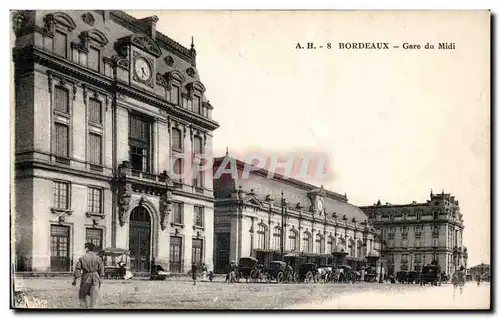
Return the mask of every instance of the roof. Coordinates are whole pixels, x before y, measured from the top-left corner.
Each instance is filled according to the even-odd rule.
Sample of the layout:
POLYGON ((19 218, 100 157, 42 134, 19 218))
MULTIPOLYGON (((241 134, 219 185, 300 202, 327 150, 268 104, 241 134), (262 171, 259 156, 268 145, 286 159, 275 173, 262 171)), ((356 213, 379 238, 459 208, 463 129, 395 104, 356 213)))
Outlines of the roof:
MULTIPOLYGON (((318 186, 291 178, 287 178, 279 174, 274 174, 273 178, 268 178, 269 171, 249 164, 226 155, 225 157, 214 158, 214 175, 225 158, 229 165, 237 164, 238 173, 240 173, 246 165, 256 170, 251 170, 248 178, 242 179, 241 178, 235 179, 227 174, 218 179, 214 178, 215 199, 230 198, 232 193, 241 187, 244 192, 251 193, 262 202, 270 198, 279 203, 283 191, 283 196, 287 202, 289 207, 297 208, 298 203, 306 211, 313 205, 309 193, 318 191, 318 186)), ((327 218, 333 218, 334 212, 340 220, 345 214, 349 222, 355 217, 356 222, 362 222, 366 220, 367 216, 361 209, 347 202, 347 197, 335 192, 319 188, 325 195, 323 199, 326 212, 327 218)))

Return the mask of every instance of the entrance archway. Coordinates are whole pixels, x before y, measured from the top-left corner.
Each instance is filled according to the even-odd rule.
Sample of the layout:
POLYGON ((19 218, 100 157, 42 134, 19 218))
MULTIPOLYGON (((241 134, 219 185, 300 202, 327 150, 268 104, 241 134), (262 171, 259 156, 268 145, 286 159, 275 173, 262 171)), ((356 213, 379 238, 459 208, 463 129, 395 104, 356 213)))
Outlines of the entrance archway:
POLYGON ((136 272, 150 272, 151 240, 151 216, 148 210, 145 207, 139 206, 133 209, 130 215, 129 230, 129 252, 130 250, 131 271, 136 272))

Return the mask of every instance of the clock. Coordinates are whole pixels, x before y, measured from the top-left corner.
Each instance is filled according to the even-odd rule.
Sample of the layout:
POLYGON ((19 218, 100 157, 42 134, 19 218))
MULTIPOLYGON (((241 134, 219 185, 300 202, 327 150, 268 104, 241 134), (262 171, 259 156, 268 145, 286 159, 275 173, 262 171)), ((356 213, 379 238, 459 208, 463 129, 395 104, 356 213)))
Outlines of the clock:
POLYGON ((318 199, 317 204, 317 208, 319 212, 322 212, 323 210, 323 203, 322 199, 318 199))
POLYGON ((152 76, 152 71, 150 63, 144 58, 140 57, 135 60, 134 66, 134 70, 137 77, 141 82, 148 83, 150 80, 152 76))

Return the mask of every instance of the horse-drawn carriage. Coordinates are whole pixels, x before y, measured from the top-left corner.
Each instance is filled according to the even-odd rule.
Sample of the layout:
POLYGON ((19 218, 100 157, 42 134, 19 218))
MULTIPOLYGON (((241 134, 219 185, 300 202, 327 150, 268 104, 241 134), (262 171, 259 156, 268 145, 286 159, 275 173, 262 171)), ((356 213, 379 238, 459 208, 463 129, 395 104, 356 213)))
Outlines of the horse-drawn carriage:
POLYGON ((298 266, 297 276, 298 282, 311 283, 315 282, 314 283, 319 281, 319 271, 317 265, 313 263, 305 263, 298 266))
POLYGON ((282 261, 272 261, 269 266, 265 272, 265 275, 267 282, 277 281, 278 283, 291 282, 295 282, 294 273, 289 265, 287 270, 287 264, 282 261))
POLYGON ((439 265, 431 264, 430 264, 423 267, 419 277, 418 282, 422 285, 429 283, 434 286, 440 286, 442 280, 441 275, 442 277, 441 271, 439 265))
POLYGON ((96 253, 102 258, 104 266, 104 278, 113 279, 129 279, 133 277, 131 273, 126 266, 130 264, 129 259, 129 251, 121 248, 112 247, 108 247, 96 253))
MULTIPOLYGON (((252 275, 252 271, 256 269, 257 269, 258 263, 259 263, 257 259, 253 257, 241 257, 239 260, 237 270, 238 276, 236 277, 240 278, 244 278, 248 283, 248 279, 251 278, 253 279, 252 275)), ((256 275, 254 272, 254 276, 256 275)))

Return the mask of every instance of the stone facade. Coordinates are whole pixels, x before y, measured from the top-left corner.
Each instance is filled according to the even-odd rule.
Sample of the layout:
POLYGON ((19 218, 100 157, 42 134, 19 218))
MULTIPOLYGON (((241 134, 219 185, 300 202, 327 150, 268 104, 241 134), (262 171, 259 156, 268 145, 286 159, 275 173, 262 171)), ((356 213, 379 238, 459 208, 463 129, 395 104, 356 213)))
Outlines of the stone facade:
POLYGON ((84 243, 89 240, 101 247, 116 247, 131 250, 131 270, 140 272, 148 271, 152 261, 173 272, 187 272, 193 258, 212 267, 214 202, 212 179, 208 171, 196 176, 173 180, 169 177, 175 158, 184 157, 176 169, 187 173, 196 159, 192 154, 202 152, 209 160, 212 155, 212 133, 219 125, 211 118, 212 106, 208 102, 196 68, 196 51, 193 44, 186 48, 156 30, 157 16, 137 20, 121 11, 18 11, 11 15, 16 38, 13 52, 15 67, 15 156, 14 226, 16 266, 19 271, 71 271, 78 257, 84 253, 84 243))
MULTIPOLYGON (((215 248, 214 252, 215 270, 221 273, 230 261, 237 261, 242 257, 254 256, 265 264, 273 260, 281 260, 281 241, 284 236, 284 254, 296 253, 318 263, 332 263, 332 253, 345 253, 347 261, 357 266, 366 261, 365 257, 369 254, 376 259, 379 244, 375 237, 375 229, 366 221, 367 217, 361 210, 347 202, 347 197, 291 178, 285 179, 276 174, 271 178, 267 178, 268 170, 251 170, 247 178, 235 178, 236 174, 224 173, 217 178, 214 176, 215 210, 215 248), (284 235, 280 232, 284 224, 284 235), (282 197, 285 203, 282 208, 282 197)), ((227 172, 233 169, 241 177, 245 163, 227 156, 214 159, 214 174, 220 170, 227 172)))
POLYGON ((453 274, 456 268, 467 264, 467 249, 463 245, 462 239, 464 224, 458 201, 455 197, 444 193, 439 194, 430 193, 430 199, 425 203, 416 203, 401 205, 381 204, 380 201, 372 206, 360 207, 369 217, 383 241, 383 258, 388 261, 390 272, 407 271, 418 271, 425 265, 430 263, 434 260, 438 261, 441 268, 448 275, 453 274))

